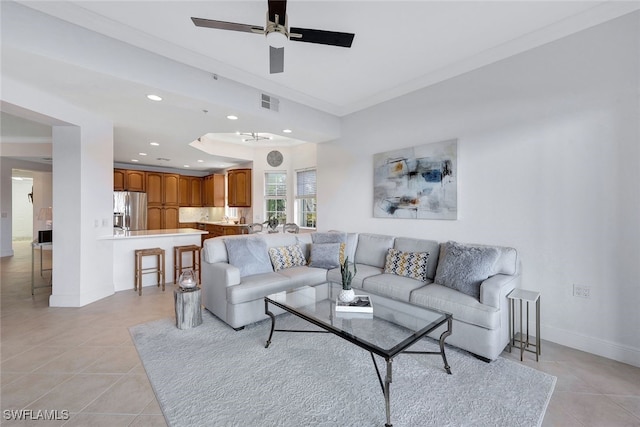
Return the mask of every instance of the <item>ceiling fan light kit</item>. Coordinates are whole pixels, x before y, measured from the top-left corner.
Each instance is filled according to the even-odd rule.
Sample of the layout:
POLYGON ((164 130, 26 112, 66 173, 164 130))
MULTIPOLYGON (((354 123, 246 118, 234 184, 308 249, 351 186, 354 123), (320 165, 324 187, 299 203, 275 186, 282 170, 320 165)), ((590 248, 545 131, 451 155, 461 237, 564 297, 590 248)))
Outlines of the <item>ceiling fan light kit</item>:
POLYGON ((351 33, 329 31, 295 27, 289 28, 286 10, 287 0, 268 0, 268 9, 265 27, 192 17, 192 22, 199 27, 245 32, 265 35, 269 44, 269 66, 270 74, 282 73, 284 69, 284 46, 288 40, 327 45, 350 48, 355 35, 351 33))

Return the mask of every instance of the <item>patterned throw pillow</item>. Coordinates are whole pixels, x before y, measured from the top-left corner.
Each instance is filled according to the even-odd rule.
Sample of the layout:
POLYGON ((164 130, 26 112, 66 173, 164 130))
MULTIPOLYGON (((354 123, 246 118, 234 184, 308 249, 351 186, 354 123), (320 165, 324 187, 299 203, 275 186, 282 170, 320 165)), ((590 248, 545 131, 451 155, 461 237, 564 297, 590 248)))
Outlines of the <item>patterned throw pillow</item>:
POLYGON ((389 248, 387 253, 384 272, 401 276, 403 276, 426 282, 427 278, 427 262, 430 254, 426 252, 404 252, 391 248, 389 248))
POLYGON ((301 247, 297 244, 295 245, 281 247, 269 248, 268 252, 275 271, 293 267, 306 265, 306 260, 301 247))

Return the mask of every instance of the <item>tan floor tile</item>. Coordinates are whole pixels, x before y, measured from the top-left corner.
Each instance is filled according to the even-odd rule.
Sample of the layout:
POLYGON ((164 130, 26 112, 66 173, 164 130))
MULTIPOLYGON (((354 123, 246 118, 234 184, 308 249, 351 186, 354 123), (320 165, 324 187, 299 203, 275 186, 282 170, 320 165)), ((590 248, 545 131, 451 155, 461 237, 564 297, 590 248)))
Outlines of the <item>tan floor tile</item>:
POLYGON ((128 329, 124 327, 115 327, 111 328, 106 328, 99 332, 92 338, 82 344, 86 346, 118 346, 132 343, 128 329))
POLYGON ((18 380, 18 379, 26 374, 22 373, 17 373, 1 372, 0 375, 0 386, 4 387, 5 386, 13 382, 18 380))
MULTIPOLYGON (((128 373, 141 364, 138 353, 134 347, 121 347, 119 348, 102 348, 102 352, 99 358, 92 364, 86 368, 83 372, 90 373, 128 373)), ((140 373, 145 374, 145 372, 140 373)))
POLYGON ((91 414, 81 413, 79 414, 72 414, 71 418, 65 425, 65 427, 126 427, 130 425, 137 416, 131 415, 107 414, 91 414))
POLYGON ((162 415, 162 411, 157 401, 158 400, 154 398, 145 408, 142 412, 142 414, 151 415, 162 415))
POLYGON ((565 410, 561 404, 556 400, 552 398, 549 404, 543 420, 542 427, 583 427, 583 424, 578 421, 575 417, 565 410))
POLYGON ((48 391, 71 377, 69 374, 25 374, 19 381, 15 381, 3 387, 0 393, 0 401, 2 405, 2 409, 21 409, 32 402, 38 399, 48 392, 48 391))
POLYGON ((3 372, 31 372, 48 363, 67 351, 69 349, 62 347, 49 347, 40 346, 31 349, 1 363, 0 368, 3 372))
POLYGON ((138 415, 135 419, 130 425, 130 427, 166 427, 167 423, 162 415, 138 415))
POLYGON ((626 426, 640 426, 640 420, 623 409, 617 404, 607 397, 602 395, 585 394, 566 392, 559 392, 557 395, 557 402, 569 413, 585 426, 605 426, 609 427, 626 426))
POLYGON ((97 347, 71 347, 73 348, 60 347, 66 350, 65 352, 56 358, 45 364, 35 371, 38 373, 78 373, 95 362, 96 358, 100 357, 103 353, 101 348, 97 347))
POLYGON ((74 413, 79 412, 99 396, 105 392, 122 377, 115 375, 96 375, 78 374, 54 388, 48 393, 27 407, 29 409, 52 409, 67 410, 74 413))
POLYGON ((150 384, 146 376, 142 375, 126 375, 82 411, 86 413, 108 413, 131 414, 140 414, 145 407, 155 398, 150 384))
POLYGON ((625 409, 633 414, 640 419, 640 396, 609 396, 612 400, 621 406, 625 409))

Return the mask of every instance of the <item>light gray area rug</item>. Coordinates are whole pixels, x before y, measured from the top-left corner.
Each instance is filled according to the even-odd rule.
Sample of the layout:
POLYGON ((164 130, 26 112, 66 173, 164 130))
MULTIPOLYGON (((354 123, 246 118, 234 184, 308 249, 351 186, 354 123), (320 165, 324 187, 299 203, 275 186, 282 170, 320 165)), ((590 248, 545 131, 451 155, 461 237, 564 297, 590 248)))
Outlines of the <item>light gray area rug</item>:
MULTIPOLYGON (((234 330, 204 309, 203 324, 193 329, 179 330, 171 318, 134 326, 130 331, 167 422, 171 426, 380 426, 385 424, 384 399, 369 352, 330 334, 275 332, 270 348, 264 348, 271 321, 261 322, 239 331, 234 330)), ((502 358, 488 364, 452 347, 447 347, 447 356, 453 375, 446 375, 440 355, 402 354, 394 359, 391 393, 391 419, 394 426, 540 426, 555 385, 555 377, 502 358)), ((277 328, 314 328, 305 322, 288 314, 277 317, 277 328)), ((433 340, 425 339, 410 349, 437 350, 437 345, 433 340)), ((378 357, 379 368, 384 372, 384 361, 378 357)))

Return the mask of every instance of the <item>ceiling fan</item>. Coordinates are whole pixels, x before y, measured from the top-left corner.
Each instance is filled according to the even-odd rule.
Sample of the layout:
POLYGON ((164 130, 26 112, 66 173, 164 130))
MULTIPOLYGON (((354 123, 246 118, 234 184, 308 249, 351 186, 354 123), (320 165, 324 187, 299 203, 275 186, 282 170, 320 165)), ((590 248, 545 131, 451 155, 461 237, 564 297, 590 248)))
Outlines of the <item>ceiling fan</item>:
POLYGON ((265 35, 269 40, 270 74, 280 73, 284 72, 284 49, 281 45, 285 39, 296 41, 344 47, 350 48, 355 35, 351 33, 337 32, 295 27, 289 28, 286 10, 287 0, 268 0, 268 7, 266 27, 192 17, 192 21, 196 26, 201 27, 246 32, 265 35))

